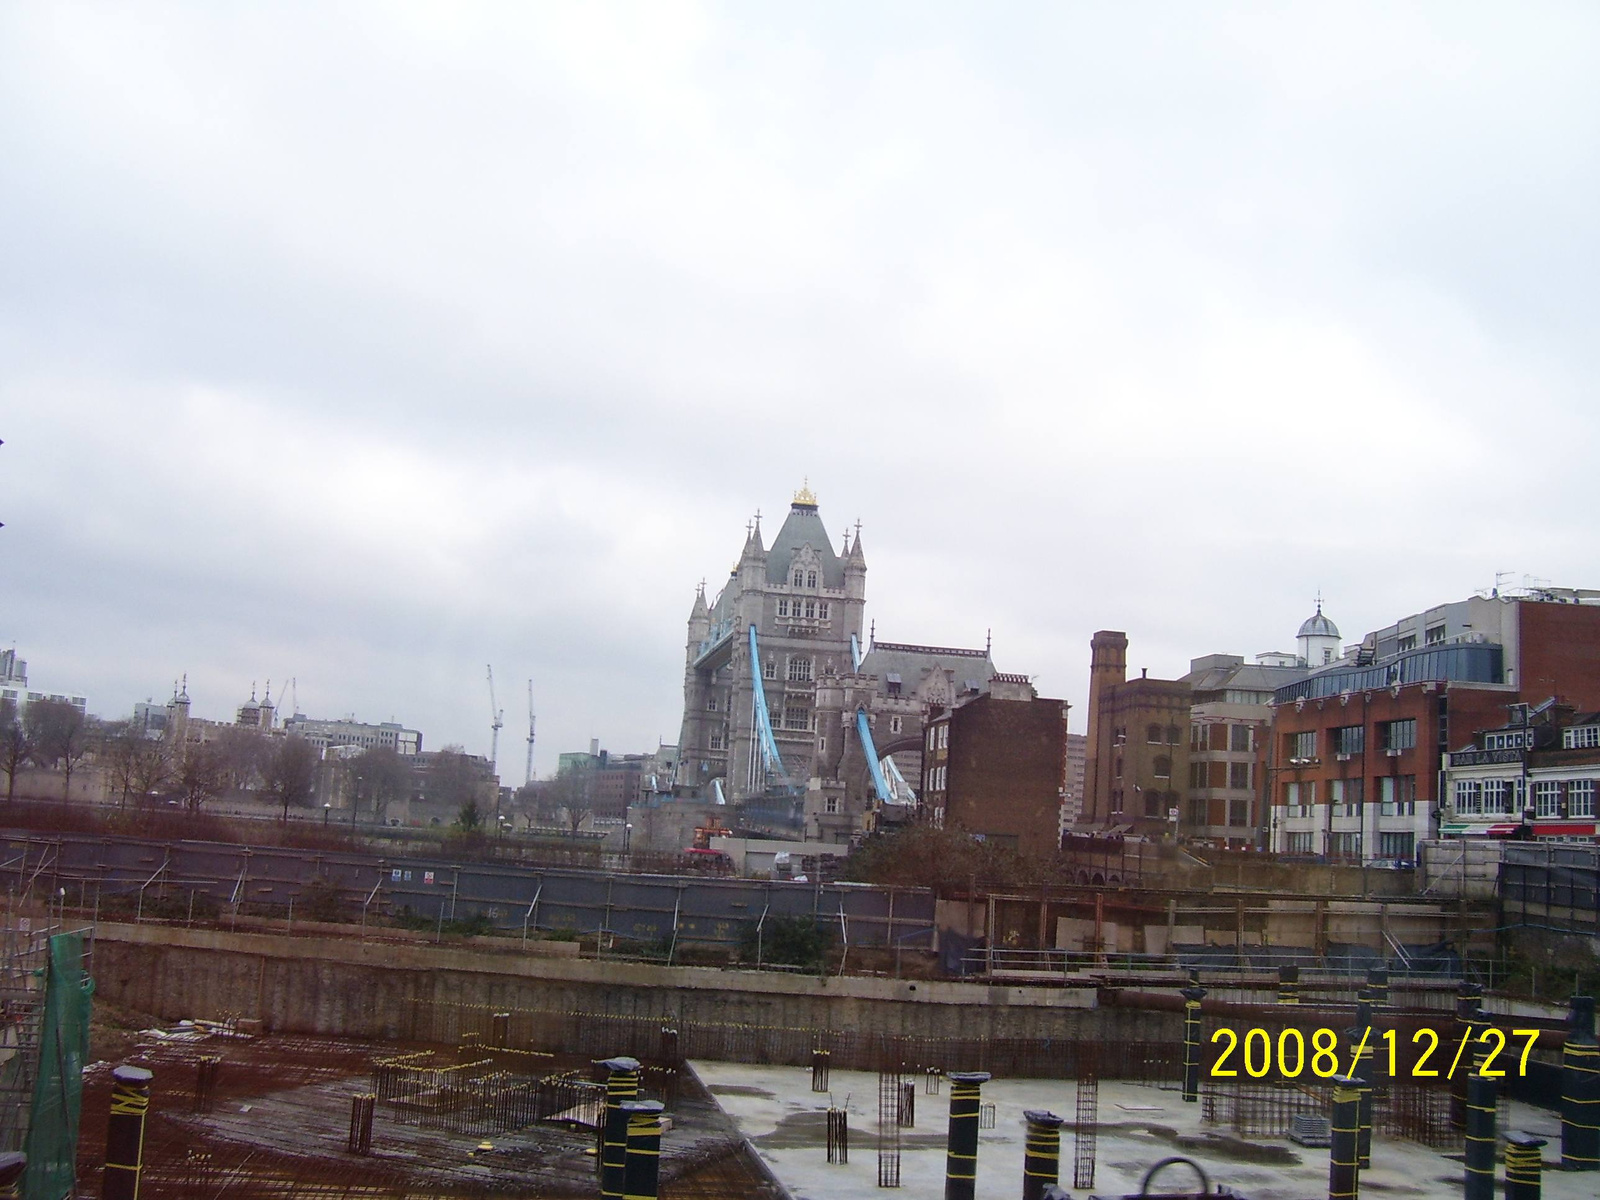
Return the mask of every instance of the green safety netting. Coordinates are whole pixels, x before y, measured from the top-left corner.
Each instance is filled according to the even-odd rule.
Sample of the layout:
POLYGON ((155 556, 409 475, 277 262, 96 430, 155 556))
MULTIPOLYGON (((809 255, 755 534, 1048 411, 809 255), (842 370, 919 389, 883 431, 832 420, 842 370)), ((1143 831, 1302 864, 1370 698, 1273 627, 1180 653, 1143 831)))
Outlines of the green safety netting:
POLYGON ((93 981, 82 971, 83 943, 82 933, 65 933, 50 937, 39 1059, 26 1141, 27 1165, 22 1194, 32 1200, 64 1200, 74 1194, 82 1089, 82 1071, 88 1051, 93 981))

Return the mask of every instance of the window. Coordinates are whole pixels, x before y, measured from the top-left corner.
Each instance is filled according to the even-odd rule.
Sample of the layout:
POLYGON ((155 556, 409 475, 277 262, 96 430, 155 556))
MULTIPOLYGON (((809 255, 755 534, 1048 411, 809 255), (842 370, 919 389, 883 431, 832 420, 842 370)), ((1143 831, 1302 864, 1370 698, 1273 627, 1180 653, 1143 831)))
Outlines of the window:
POLYGON ((1409 634, 1399 638, 1397 644, 1397 653, 1405 653, 1416 649, 1418 644, 1416 634, 1409 634))
POLYGON ((1444 623, 1426 628, 1424 640, 1425 645, 1439 645, 1445 641, 1446 629, 1444 623))
POLYGON ((763 675, 765 679, 771 680, 776 678, 775 660, 770 658, 763 664, 763 675))
POLYGON ((1349 858, 1361 858, 1361 834, 1357 832, 1336 832, 1331 835, 1329 853, 1333 856, 1349 858))
POLYGON ((1483 748, 1487 750, 1521 749, 1525 744, 1526 734, 1522 732, 1497 732, 1483 735, 1483 748))
POLYGON ((1159 818, 1165 815, 1161 810, 1162 792, 1152 790, 1143 792, 1143 815, 1148 818, 1159 818))
POLYGON ((806 587, 814 589, 817 585, 817 579, 816 572, 814 570, 806 572, 806 587))
POLYGON ((806 730, 810 728, 810 717, 809 710, 803 707, 795 706, 787 706, 784 712, 784 728, 791 730, 806 730))
POLYGON ((1310 759, 1315 757, 1315 746, 1316 736, 1315 731, 1305 731, 1288 735, 1289 741, 1289 758, 1294 759, 1310 759))
POLYGON ((1229 787, 1236 790, 1248 790, 1251 786, 1252 763, 1244 762, 1229 763, 1229 787))
POLYGON ((1181 731, 1177 725, 1168 725, 1166 732, 1166 740, 1167 744, 1175 746, 1179 745, 1181 741, 1181 731))
POLYGON ((787 598, 779 598, 777 602, 777 616, 781 618, 789 616, 789 602, 787 598))
POLYGON ((898 734, 902 732, 903 717, 896 715, 889 718, 889 732, 892 734, 898 734))
POLYGON ((1189 824, 1195 827, 1209 825, 1208 804, 1206 800, 1197 798, 1191 800, 1189 804, 1189 824))
POLYGON ((719 703, 717 697, 713 695, 708 697, 706 703, 706 709, 710 712, 717 712, 719 709, 719 703))
POLYGON ((1482 811, 1486 814, 1506 814, 1520 811, 1521 803, 1521 780, 1490 779, 1482 782, 1482 811))
POLYGON ((825 810, 827 814, 837 814, 839 811, 839 798, 835 795, 829 795, 825 801, 825 810))
POLYGON ((946 724, 939 727, 939 748, 943 749, 948 747, 948 740, 949 726, 946 724))
POLYGON ((801 656, 793 656, 788 659, 787 672, 787 679, 791 682, 809 682, 812 678, 812 661, 809 657, 801 656))
POLYGON ((1379 836, 1379 857, 1386 859, 1412 859, 1414 851, 1414 833, 1408 831, 1404 832, 1382 832, 1379 836))
POLYGON ((1295 817, 1311 816, 1311 807, 1315 802, 1315 781, 1303 783, 1293 782, 1284 784, 1284 801, 1288 811, 1288 816, 1295 817))
POLYGON ((720 730, 715 730, 711 732, 709 740, 709 749, 714 751, 724 749, 724 733, 720 730))
POLYGON ((944 764, 937 768, 937 780, 936 785, 938 789, 942 791, 946 789, 947 773, 947 768, 944 764))
POLYGON ((808 600, 804 606, 804 616, 809 619, 815 619, 815 602, 808 600))
POLYGON ((1565 729, 1563 733, 1563 747, 1568 749, 1579 748, 1595 748, 1600 747, 1600 726, 1593 725, 1565 729))
POLYGON ((1483 811, 1483 783, 1477 780, 1457 780, 1455 786, 1454 805, 1457 815, 1473 815, 1483 811))
POLYGON ((1171 774, 1171 758, 1164 755, 1159 755, 1154 758, 1152 771, 1154 776, 1159 779, 1169 779, 1171 774))
POLYGON ((933 751, 936 747, 937 727, 930 727, 927 733, 926 744, 929 751, 933 751))
POLYGON ((1416 722, 1413 718, 1379 723, 1378 730, 1383 751, 1401 751, 1414 748, 1416 744, 1416 722))
POLYGON ((796 588, 803 586, 803 572, 797 568, 793 573, 792 582, 792 586, 796 588))
POLYGON ((825 735, 818 738, 818 754, 826 754, 827 748, 827 739, 825 735))
POLYGON ((1287 835, 1287 852, 1295 854, 1313 854, 1313 832, 1292 832, 1287 835))
POLYGON ((1190 750, 1200 750, 1206 748, 1206 726, 1200 725, 1191 725, 1190 750))
POLYGON ((1379 781, 1379 798, 1381 806, 1380 813, 1384 816, 1415 816, 1415 775, 1382 777, 1379 781))
POLYGON ((1250 825, 1250 802, 1246 800, 1236 800, 1229 800, 1228 807, 1228 825, 1235 827, 1246 827, 1250 825))
POLYGON ((1161 744, 1163 739, 1163 734, 1162 727, 1157 724, 1150 724, 1147 728, 1147 742, 1151 744, 1161 744))
POLYGON ((819 620, 828 620, 830 615, 830 604, 827 602, 819 602, 817 608, 819 620))
POLYGON ((1590 779, 1568 781, 1568 800, 1567 809, 1569 818, 1591 818, 1595 816, 1594 802, 1595 792, 1595 781, 1590 779))
POLYGON ((1533 783, 1533 797, 1536 817, 1560 817, 1560 789, 1558 781, 1542 780, 1533 783))
POLYGON ((1365 726, 1353 725, 1335 728, 1332 732, 1335 754, 1354 756, 1364 752, 1365 726))
POLYGON ((1330 781, 1329 799, 1331 804, 1336 805, 1336 815, 1349 816, 1359 816, 1364 796, 1364 779, 1357 778, 1330 781))
POLYGON ((1253 748, 1252 730, 1250 726, 1244 725, 1232 725, 1229 731, 1229 749, 1234 752, 1250 752, 1253 748))

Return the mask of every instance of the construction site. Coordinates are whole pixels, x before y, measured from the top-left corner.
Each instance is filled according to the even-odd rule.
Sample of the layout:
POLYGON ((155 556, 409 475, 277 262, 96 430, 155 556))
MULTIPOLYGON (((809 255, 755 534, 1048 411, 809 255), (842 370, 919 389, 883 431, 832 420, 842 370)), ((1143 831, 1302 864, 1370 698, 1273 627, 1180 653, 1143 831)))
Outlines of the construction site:
MULTIPOLYGON (((1277 1200, 1319 1195, 1482 1196, 1535 1170, 1553 1198, 1595 1195, 1600 1073, 1589 998, 1543 1007, 1494 995, 1494 962, 1473 926, 1500 919, 1453 899, 1379 894, 1347 899, 1223 888, 1201 893, 1149 886, 953 896, 916 889, 513 870, 484 864, 312 859, 250 848, 6 835, 4 1150, 28 1156, 23 1196, 196 1196, 838 1196, 901 1188, 956 1197, 1042 1196, 1047 1182, 1076 1197, 1136 1195, 1162 1160, 1157 1195, 1228 1194, 1277 1200), (763 961, 762 932, 787 915, 840 929, 833 951, 806 970, 763 961), (634 1116, 656 1131, 648 1192, 618 1184, 634 1116), (457 933, 471 911, 488 934, 457 933), (738 959, 705 957, 737 942, 738 959)), ((1593 905, 1593 883, 1562 866, 1566 905, 1593 905)), ((1540 881, 1522 878, 1522 903, 1540 881)))

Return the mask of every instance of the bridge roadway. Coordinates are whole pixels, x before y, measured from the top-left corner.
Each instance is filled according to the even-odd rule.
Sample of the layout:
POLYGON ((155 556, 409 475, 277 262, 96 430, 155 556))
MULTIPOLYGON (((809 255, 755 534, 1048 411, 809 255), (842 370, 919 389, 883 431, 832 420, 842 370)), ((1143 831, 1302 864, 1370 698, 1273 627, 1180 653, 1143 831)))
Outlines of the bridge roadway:
POLYGON ((606 933, 670 950, 678 941, 738 945, 749 922, 764 924, 779 916, 814 916, 835 923, 842 945, 933 950, 935 903, 932 891, 842 883, 821 884, 615 873, 454 861, 444 856, 331 853, 284 847, 31 831, 0 831, 0 884, 21 898, 42 902, 62 895, 85 909, 132 907, 137 911, 154 900, 205 896, 223 908, 281 914, 308 894, 326 898, 331 891, 346 918, 410 915, 432 921, 486 919, 492 927, 508 931, 606 933))

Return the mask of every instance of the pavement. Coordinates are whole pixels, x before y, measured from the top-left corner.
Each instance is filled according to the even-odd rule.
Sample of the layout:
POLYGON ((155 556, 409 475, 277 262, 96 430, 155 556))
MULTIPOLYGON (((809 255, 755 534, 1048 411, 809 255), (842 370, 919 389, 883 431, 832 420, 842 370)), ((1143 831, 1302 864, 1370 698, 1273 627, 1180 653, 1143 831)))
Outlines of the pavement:
MULTIPOLYGON (((1061 1140, 1061 1184, 1073 1197, 1137 1195, 1144 1173, 1158 1160, 1178 1154, 1200 1163, 1212 1187, 1223 1185, 1249 1200, 1320 1200, 1328 1194, 1328 1150, 1303 1148, 1282 1138, 1240 1139, 1226 1130, 1201 1123, 1202 1104, 1184 1104, 1179 1093, 1148 1085, 1102 1081, 1099 1086, 1095 1173, 1091 1188, 1073 1187, 1076 1084, 1069 1080, 1001 1079, 983 1085, 982 1102, 994 1105, 995 1127, 980 1130, 976 1200, 1017 1200, 1021 1193, 1025 1109, 1044 1109, 1066 1118, 1061 1140)), ((812 1093, 810 1069, 695 1061, 692 1065, 703 1084, 795 1200, 865 1200, 878 1192, 878 1075, 834 1070, 830 1077, 831 1102, 847 1110, 850 1134, 849 1163, 831 1166, 826 1160, 826 1116, 830 1095, 812 1093)), ((1464 1174, 1460 1159, 1406 1140, 1375 1137, 1372 1168, 1361 1173, 1360 1194, 1377 1198, 1461 1197, 1464 1174)), ((922 1077, 916 1077, 915 1125, 900 1131, 900 1191, 923 1198, 943 1197, 949 1086, 945 1080, 939 1095, 926 1095, 922 1077)), ((1600 1193, 1600 1175, 1551 1170, 1559 1158, 1559 1117, 1516 1101, 1510 1105, 1509 1127, 1548 1138, 1543 1194, 1546 1200, 1594 1200, 1600 1193)), ((1199 1190, 1196 1174, 1180 1164, 1162 1170, 1152 1186, 1164 1192, 1199 1190)))

